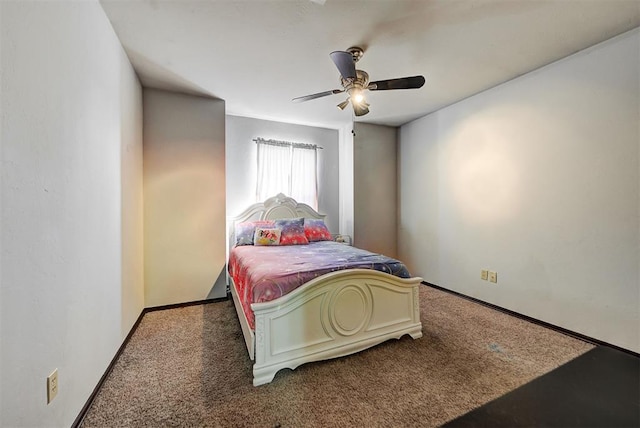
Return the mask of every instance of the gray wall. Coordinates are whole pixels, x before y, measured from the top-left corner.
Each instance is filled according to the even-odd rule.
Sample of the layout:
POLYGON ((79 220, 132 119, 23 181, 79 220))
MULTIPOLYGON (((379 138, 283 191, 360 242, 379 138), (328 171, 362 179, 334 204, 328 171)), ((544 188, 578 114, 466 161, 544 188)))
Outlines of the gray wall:
POLYGON ((246 207, 255 202, 256 188, 257 163, 256 144, 252 140, 257 137, 312 144, 316 144, 324 148, 318 152, 319 172, 319 189, 318 212, 327 215, 326 220, 327 225, 332 233, 337 233, 339 229, 339 176, 338 153, 338 130, 299 125, 228 115, 226 125, 227 198, 227 214, 230 219, 241 213, 246 207))
POLYGON ((142 88, 99 2, 0 2, 1 100, 2 105, 0 215, 0 427, 62 427, 71 425, 143 309, 142 256, 142 88), (57 367, 59 376, 58 396, 47 406, 46 377, 57 367))
POLYGON ((353 177, 354 201, 354 223, 353 241, 355 246, 392 257, 396 257, 397 219, 396 221, 397 200, 396 135, 397 129, 393 127, 359 123, 354 123, 355 133, 353 155, 354 160, 353 177))
POLYGON ((640 232, 639 120, 640 116, 640 30, 635 30, 400 127, 400 196, 399 241, 400 258, 427 281, 515 311, 638 352, 640 348, 639 252, 640 232), (499 272, 497 285, 479 279, 482 267, 499 272))
POLYGON ((147 307, 194 301, 226 295, 225 274, 226 253, 225 200, 225 103, 221 100, 150 89, 144 89, 144 227, 145 303, 147 307))

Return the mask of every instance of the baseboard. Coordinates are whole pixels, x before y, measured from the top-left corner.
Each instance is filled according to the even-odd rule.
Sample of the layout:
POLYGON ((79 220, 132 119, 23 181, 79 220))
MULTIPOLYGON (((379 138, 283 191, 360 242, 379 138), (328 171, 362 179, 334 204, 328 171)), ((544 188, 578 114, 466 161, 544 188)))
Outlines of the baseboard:
POLYGON ((422 281, 422 284, 463 298, 515 317, 544 327, 589 343, 596 345, 609 347, 640 358, 640 354, 630 350, 584 335, 544 321, 533 318, 528 316, 478 299, 425 281, 422 281))
POLYGON ((213 303, 229 300, 229 296, 226 297, 210 299, 166 305, 144 308, 121 345, 94 389, 78 415, 72 424, 72 428, 76 428, 80 426, 93 402, 106 379, 113 369, 119 357, 135 332, 146 313, 156 311, 198 305, 213 303))
POLYGON ((173 309, 178 308, 204 304, 215 303, 229 300, 229 295, 219 298, 206 299, 195 301, 165 305, 150 307, 145 308, 144 312, 149 312, 169 309, 173 309))

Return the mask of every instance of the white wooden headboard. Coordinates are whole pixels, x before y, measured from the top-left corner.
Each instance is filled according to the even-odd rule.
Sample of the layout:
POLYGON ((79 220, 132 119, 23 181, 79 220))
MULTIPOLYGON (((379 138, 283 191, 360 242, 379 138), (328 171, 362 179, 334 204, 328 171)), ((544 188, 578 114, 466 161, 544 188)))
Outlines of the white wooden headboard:
POLYGON ((255 220, 272 220, 284 218, 296 218, 301 217, 306 218, 323 219, 327 216, 319 213, 310 206, 306 204, 298 202, 292 198, 281 193, 273 197, 269 198, 263 202, 256 203, 250 206, 244 211, 233 219, 230 225, 229 238, 230 236, 229 247, 229 251, 235 244, 235 225, 238 223, 255 220))
POLYGON ((298 202, 292 198, 281 193, 273 197, 269 198, 263 202, 256 203, 247 208, 244 212, 234 218, 234 224, 240 222, 252 220, 271 220, 281 218, 295 218, 300 217, 309 218, 324 219, 326 216, 317 212, 313 208, 306 204, 298 202))

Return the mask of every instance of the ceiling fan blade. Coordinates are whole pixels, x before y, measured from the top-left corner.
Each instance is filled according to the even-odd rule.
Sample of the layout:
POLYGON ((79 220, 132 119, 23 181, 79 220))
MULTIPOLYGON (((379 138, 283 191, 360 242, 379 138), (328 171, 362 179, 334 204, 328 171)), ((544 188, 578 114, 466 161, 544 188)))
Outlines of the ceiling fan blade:
POLYGON ((356 79, 356 74, 355 63, 353 59, 353 55, 351 53, 343 51, 335 51, 330 54, 332 60, 338 69, 340 73, 344 79, 356 79))
POLYGON ((368 112, 369 114, 369 110, 367 105, 359 105, 355 103, 352 103, 354 111, 356 116, 362 116, 367 114, 368 112))
POLYGON ((295 98, 292 99, 293 102, 301 102, 310 100, 322 97, 340 93, 344 92, 344 90, 336 89, 328 91, 327 91, 304 96, 295 98))
POLYGON ((384 80, 377 81, 369 83, 367 89, 374 91, 377 90, 384 90, 407 89, 415 89, 420 88, 424 85, 425 81, 425 77, 420 75, 418 76, 414 76, 394 79, 384 80))

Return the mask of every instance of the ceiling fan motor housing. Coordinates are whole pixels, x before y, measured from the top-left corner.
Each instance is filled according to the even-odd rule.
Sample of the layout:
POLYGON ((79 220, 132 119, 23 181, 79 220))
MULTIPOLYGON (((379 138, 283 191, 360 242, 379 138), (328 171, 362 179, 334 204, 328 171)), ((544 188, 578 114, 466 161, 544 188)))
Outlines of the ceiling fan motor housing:
POLYGON ((341 76, 341 83, 344 88, 346 92, 351 93, 351 91, 355 89, 358 90, 362 90, 366 89, 369 83, 369 77, 368 73, 362 70, 356 70, 356 79, 346 79, 341 76))

